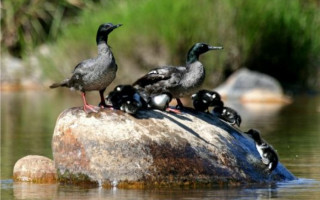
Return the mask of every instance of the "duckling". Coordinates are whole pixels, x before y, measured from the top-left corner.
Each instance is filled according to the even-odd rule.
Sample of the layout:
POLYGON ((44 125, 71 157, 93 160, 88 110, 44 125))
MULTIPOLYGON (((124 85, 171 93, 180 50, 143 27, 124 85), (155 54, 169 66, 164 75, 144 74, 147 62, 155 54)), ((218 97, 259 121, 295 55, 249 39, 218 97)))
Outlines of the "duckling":
POLYGON ((100 95, 101 103, 100 101, 99 106, 103 108, 107 106, 105 102, 103 94, 106 89, 113 80, 115 79, 117 70, 117 65, 111 49, 107 44, 108 40, 108 35, 115 29, 121 26, 123 24, 114 25, 111 23, 106 23, 100 25, 98 29, 96 37, 96 41, 98 48, 98 56, 95 58, 88 59, 81 62, 74 69, 71 77, 66 79, 59 83, 55 83, 50 86, 50 88, 65 87, 81 91, 84 105, 83 108, 86 113, 98 112, 99 108, 95 106, 88 104, 86 98, 86 92, 89 91, 98 90, 100 95))
POLYGON ((157 96, 158 94, 169 93, 177 100, 177 108, 183 108, 183 105, 180 99, 182 97, 190 95, 195 91, 201 86, 205 79, 205 69, 203 65, 199 60, 199 56, 204 53, 211 50, 220 50, 224 47, 216 47, 203 43, 195 43, 188 52, 185 66, 165 66, 153 69, 148 73, 133 83, 133 86, 138 89, 139 93, 143 96, 157 96))
POLYGON ((206 90, 201 90, 196 93, 192 95, 193 104, 194 108, 198 111, 204 112, 206 111, 208 112, 209 107, 212 106, 223 106, 223 101, 222 103, 220 94, 214 91, 206 90))
POLYGON ((239 128, 242 120, 241 117, 236 111, 229 107, 217 106, 212 110, 212 112, 213 114, 218 116, 218 117, 224 121, 225 121, 231 124, 232 125, 237 125, 239 128))
POLYGON ((163 111, 168 109, 169 108, 169 104, 172 99, 172 95, 169 93, 165 93, 157 95, 149 98, 151 99, 148 102, 148 108, 154 109, 163 110, 163 111))
POLYGON ((107 102, 110 102, 115 109, 119 109, 130 114, 135 114, 143 105, 140 95, 137 92, 131 85, 119 85, 115 87, 113 91, 109 93, 109 94, 106 98, 107 102))
POLYGON ((270 173, 277 167, 278 163, 278 157, 274 149, 261 138, 259 130, 251 129, 246 132, 243 132, 251 136, 255 142, 257 150, 259 153, 263 163, 265 164, 267 168, 266 169, 268 173, 270 173))

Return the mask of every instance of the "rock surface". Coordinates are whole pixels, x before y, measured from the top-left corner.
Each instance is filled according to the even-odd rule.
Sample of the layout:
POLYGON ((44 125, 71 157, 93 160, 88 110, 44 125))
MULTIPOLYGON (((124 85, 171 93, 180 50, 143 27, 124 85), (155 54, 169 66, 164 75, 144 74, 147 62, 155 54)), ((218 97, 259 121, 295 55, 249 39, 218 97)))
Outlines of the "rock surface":
POLYGON ((24 182, 45 183, 55 183, 57 180, 57 176, 56 169, 52 160, 48 158, 43 156, 34 155, 30 155, 22 158, 17 161, 14 166, 13 175, 13 180, 17 182, 24 182))
POLYGON ((196 112, 191 110, 184 112, 180 115, 157 111, 139 111, 136 116, 113 110, 105 110, 87 115, 81 108, 70 108, 60 114, 55 127, 52 143, 52 147, 54 159, 60 181, 77 184, 98 183, 106 187, 116 186, 120 188, 154 187, 165 186, 209 186, 215 184, 234 184, 281 181, 296 179, 293 175, 280 163, 271 175, 266 174, 253 141, 235 129, 209 114, 196 112))
POLYGON ((258 102, 281 103, 289 103, 290 99, 283 94, 283 90, 280 84, 277 80, 270 76, 262 73, 251 71, 245 68, 242 68, 235 72, 222 84, 213 90, 218 92, 223 97, 226 99, 237 99, 246 102, 258 102))

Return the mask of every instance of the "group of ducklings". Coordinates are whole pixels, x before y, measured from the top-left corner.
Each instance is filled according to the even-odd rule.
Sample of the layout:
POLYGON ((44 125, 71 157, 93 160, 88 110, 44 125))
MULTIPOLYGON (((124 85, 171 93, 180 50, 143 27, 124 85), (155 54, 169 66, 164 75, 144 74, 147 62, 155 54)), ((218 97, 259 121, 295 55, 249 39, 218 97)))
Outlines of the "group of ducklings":
MULTIPOLYGON (((138 110, 143 109, 156 109, 171 112, 180 113, 175 109, 170 107, 169 104, 172 99, 171 93, 164 93, 150 98, 146 100, 142 98, 135 88, 130 85, 117 85, 114 90, 110 92, 106 99, 107 102, 112 105, 114 109, 119 109, 123 111, 131 114, 135 114, 138 110)), ((231 125, 240 127, 241 121, 242 123, 241 117, 234 109, 225 106, 221 98, 220 94, 214 91, 206 90, 201 90, 191 96, 194 109, 200 112, 205 112, 210 113, 231 125), (208 109, 212 107, 211 113, 208 109)), ((260 156, 262 161, 266 167, 266 171, 270 173, 277 167, 278 161, 278 157, 275 151, 266 141, 262 139, 258 130, 254 129, 251 129, 244 133, 251 137, 254 141, 256 145, 256 148, 260 156)))
MULTIPOLYGON (((212 109, 212 113, 224 121, 232 125, 236 125, 240 128, 241 120, 241 116, 233 109, 229 107, 225 107, 220 95, 217 92, 208 90, 201 90, 196 93, 192 95, 193 103, 194 108, 199 111, 203 111, 209 112, 209 107, 215 107, 212 109)), ((257 151, 260 155, 262 161, 266 166, 266 172, 270 173, 277 167, 278 161, 278 157, 275 151, 266 141, 262 139, 259 131, 255 129, 250 129, 244 133, 249 135, 255 142, 257 151)))

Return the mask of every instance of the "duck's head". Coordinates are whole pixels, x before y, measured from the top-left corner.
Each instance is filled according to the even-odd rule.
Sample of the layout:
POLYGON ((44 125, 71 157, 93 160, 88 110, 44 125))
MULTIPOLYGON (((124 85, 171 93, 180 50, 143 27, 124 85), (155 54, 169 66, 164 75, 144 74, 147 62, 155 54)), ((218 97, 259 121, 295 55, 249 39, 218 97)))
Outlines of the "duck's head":
POLYGON ((260 142, 261 141, 260 132, 258 130, 254 129, 250 129, 246 132, 243 132, 249 135, 253 138, 254 141, 258 142, 259 141, 260 142))
POLYGON ((97 34, 96 41, 98 45, 99 43, 105 41, 103 42, 107 42, 108 36, 113 30, 123 25, 121 24, 119 24, 115 25, 111 23, 104 23, 106 24, 101 24, 98 29, 97 34))
POLYGON ((211 103, 210 106, 222 108, 224 107, 224 104, 222 100, 217 98, 218 99, 214 99, 211 103))
POLYGON ((141 103, 136 101, 135 99, 129 99, 127 100, 121 104, 120 109, 121 110, 125 112, 133 115, 137 113, 137 112, 141 107, 141 103))
POLYGON ((207 52, 207 51, 214 50, 220 50, 224 48, 220 46, 211 46, 207 44, 203 43, 195 43, 190 49, 187 56, 187 63, 191 63, 197 61, 200 55, 207 52))
POLYGON ((235 123, 239 128, 242 121, 241 116, 239 115, 237 115, 235 119, 236 121, 235 123))

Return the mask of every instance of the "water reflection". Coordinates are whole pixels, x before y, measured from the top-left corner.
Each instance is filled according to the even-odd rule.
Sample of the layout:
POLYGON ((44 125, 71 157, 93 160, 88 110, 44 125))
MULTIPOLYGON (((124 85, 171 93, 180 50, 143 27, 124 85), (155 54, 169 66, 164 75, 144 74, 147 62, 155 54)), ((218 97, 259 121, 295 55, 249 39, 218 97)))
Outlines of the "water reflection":
POLYGON ((58 194, 58 184, 41 184, 23 183, 13 183, 13 190, 14 198, 19 199, 54 199, 58 194))
POLYGON ((112 188, 113 189, 95 188, 84 188, 67 185, 51 184, 40 184, 18 183, 13 183, 9 181, 1 181, 2 193, 1 197, 4 199, 10 199, 11 194, 16 199, 54 199, 58 200, 75 199, 115 199, 119 200, 124 199, 133 199, 137 200, 150 199, 211 199, 215 198, 222 199, 267 199, 271 198, 288 199, 310 199, 319 197, 320 193, 320 182, 308 179, 301 179, 293 181, 264 186, 231 187, 220 187, 208 189, 170 189, 136 190, 128 190, 112 188), (13 187, 13 195, 9 192, 13 187), (311 194, 310 196, 306 194, 311 194))
POLYGON ((16 161, 22 157, 33 154, 46 156, 52 159, 51 140, 56 120, 59 114, 66 108, 78 105, 82 105, 81 99, 78 94, 74 93, 70 95, 66 95, 66 92, 56 91, 27 91, 23 92, 1 92, 1 160, 1 179, 11 178, 13 166, 16 161))

